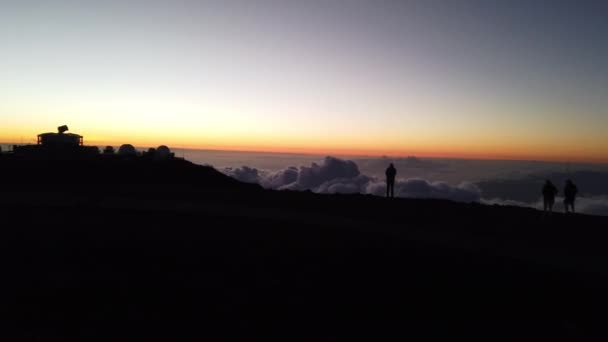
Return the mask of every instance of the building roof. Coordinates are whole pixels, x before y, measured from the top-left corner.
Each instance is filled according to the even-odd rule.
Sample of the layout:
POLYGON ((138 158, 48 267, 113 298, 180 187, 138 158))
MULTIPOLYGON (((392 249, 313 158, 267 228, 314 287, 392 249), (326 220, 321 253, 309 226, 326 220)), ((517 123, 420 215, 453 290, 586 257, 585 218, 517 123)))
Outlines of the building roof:
POLYGON ((63 133, 50 132, 46 133, 43 133, 38 135, 38 137, 58 136, 60 135, 74 137, 82 137, 82 136, 77 134, 71 133, 63 133))

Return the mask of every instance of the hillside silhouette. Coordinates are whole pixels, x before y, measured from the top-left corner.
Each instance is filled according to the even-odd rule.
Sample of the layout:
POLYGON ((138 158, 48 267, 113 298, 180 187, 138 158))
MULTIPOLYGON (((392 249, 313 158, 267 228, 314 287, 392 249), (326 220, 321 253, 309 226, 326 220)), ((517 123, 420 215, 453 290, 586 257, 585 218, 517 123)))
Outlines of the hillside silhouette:
POLYGON ((241 183, 208 166, 201 166, 179 159, 160 162, 138 158, 101 158, 80 161, 26 160, 2 154, 0 160, 3 273, 6 321, 11 328, 2 334, 25 337, 158 336, 176 337, 211 336, 308 336, 312 337, 361 336, 379 337, 398 336, 590 336, 604 333, 608 255, 606 249, 608 217, 556 214, 543 219, 540 211, 524 208, 461 203, 443 200, 389 199, 368 195, 325 195, 308 192, 266 190, 257 185, 241 183))

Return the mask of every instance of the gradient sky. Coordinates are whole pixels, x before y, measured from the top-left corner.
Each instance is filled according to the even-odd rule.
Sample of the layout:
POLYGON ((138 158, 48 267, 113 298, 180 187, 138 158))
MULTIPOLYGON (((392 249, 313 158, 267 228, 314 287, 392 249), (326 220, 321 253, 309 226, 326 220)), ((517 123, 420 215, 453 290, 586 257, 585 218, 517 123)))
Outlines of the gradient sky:
POLYGON ((109 1, 21 1, 0 1, 0 142, 32 142, 36 134, 67 124, 91 145, 130 143, 143 146, 165 145, 196 148, 341 153, 586 161, 608 162, 608 110, 608 1, 492 1, 405 1, 399 0, 249 1, 109 1))

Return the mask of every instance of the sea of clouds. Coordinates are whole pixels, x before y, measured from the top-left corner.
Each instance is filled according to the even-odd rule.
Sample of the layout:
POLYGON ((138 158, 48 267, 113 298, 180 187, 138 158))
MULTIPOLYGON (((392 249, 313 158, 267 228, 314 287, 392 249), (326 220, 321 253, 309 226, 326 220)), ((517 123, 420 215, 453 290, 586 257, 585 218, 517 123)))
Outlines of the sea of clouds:
MULTIPOLYGON (((386 184, 383 176, 363 174, 357 162, 329 156, 318 162, 314 162, 306 166, 292 166, 276 170, 268 170, 247 166, 221 168, 222 172, 243 182, 256 183, 268 189, 283 190, 308 190, 318 193, 358 193, 382 196, 386 195, 386 184)), ((504 180, 488 181, 463 181, 451 184, 444 181, 431 181, 421 177, 402 177, 398 175, 395 184, 395 196, 405 198, 427 198, 444 199, 462 202, 475 202, 487 204, 512 205, 542 209, 542 201, 540 197, 540 180, 541 176, 535 177, 532 183, 529 178, 509 179, 512 184, 506 184, 506 188, 512 189, 514 184, 525 185, 532 192, 523 197, 504 191, 504 196, 497 196, 496 191, 484 192, 484 187, 496 189, 496 184, 502 185, 504 180)), ((600 215, 608 215, 608 195, 582 191, 576 202, 578 212, 600 215)), ((412 166, 433 170, 439 168, 441 164, 412 157, 396 160, 396 165, 405 168, 412 166)), ((562 199, 557 197, 555 211, 562 211, 562 199)), ((608 173, 597 176, 600 182, 608 180, 608 173)), ((380 158, 372 163, 380 162, 387 166, 387 160, 380 158)), ((369 160, 362 163, 373 162, 369 160)))
MULTIPOLYGON (((224 168, 223 172, 241 181, 259 184, 266 188, 280 190, 310 190, 317 193, 359 193, 385 196, 386 188, 385 180, 362 174, 354 161, 341 159, 333 157, 326 157, 319 163, 313 163, 309 166, 289 167, 275 171, 268 171, 246 166, 235 168, 224 168)), ((439 181, 430 181, 420 178, 397 178, 395 185, 395 196, 407 198, 438 198, 466 202, 478 202, 482 199, 480 189, 474 184, 470 182, 463 182, 455 186, 439 181)))

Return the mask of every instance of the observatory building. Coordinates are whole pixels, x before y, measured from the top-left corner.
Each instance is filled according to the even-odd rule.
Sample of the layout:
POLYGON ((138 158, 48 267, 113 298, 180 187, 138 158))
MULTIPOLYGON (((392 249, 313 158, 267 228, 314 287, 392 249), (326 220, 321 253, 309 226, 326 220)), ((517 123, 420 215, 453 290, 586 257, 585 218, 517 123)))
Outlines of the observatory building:
POLYGON ((118 150, 118 155, 125 156, 133 156, 133 157, 137 155, 137 151, 133 145, 129 144, 124 144, 120 146, 118 150))
POLYGON ((103 149, 103 153, 97 146, 85 146, 83 136, 71 133, 67 133, 68 129, 67 125, 58 126, 57 132, 49 133, 44 133, 37 135, 37 144, 32 144, 19 146, 15 145, 11 154, 18 158, 26 160, 59 160, 63 161, 84 160, 100 160, 109 161, 118 159, 121 160, 138 160, 159 162, 177 159, 172 151, 167 146, 162 145, 155 149, 151 148, 148 152, 139 152, 132 144, 122 144, 116 152, 113 146, 107 146, 103 149))
POLYGON ((156 153, 157 159, 162 160, 166 160, 173 159, 175 155, 171 151, 167 146, 163 145, 161 145, 156 149, 156 153))
POLYGON ((175 153, 171 152, 170 148, 165 145, 162 145, 156 148, 149 148, 148 151, 143 153, 142 157, 145 159, 154 161, 159 162, 175 159, 175 153))
POLYGON ((94 146, 84 146, 84 139, 81 135, 70 133, 65 133, 69 130, 67 125, 58 126, 58 132, 54 133, 42 133, 37 136, 37 145, 32 145, 14 146, 13 153, 17 156, 28 159, 84 159, 91 158, 99 154, 99 149, 94 146))
POLYGON ((74 147, 83 146, 83 136, 77 134, 69 133, 64 133, 68 131, 68 125, 58 126, 58 133, 44 133, 38 135, 37 144, 40 145, 62 147, 74 147))

